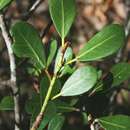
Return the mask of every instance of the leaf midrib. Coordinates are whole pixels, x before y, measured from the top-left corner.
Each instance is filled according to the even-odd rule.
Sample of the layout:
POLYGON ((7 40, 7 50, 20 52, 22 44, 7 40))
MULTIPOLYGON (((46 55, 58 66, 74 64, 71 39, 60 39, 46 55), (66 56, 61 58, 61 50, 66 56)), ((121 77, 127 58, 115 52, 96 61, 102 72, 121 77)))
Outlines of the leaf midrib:
POLYGON ((62 39, 63 39, 65 34, 64 33, 64 7, 63 0, 61 0, 61 4, 62 12, 62 31, 61 29, 62 33, 62 39))
POLYGON ((104 123, 105 123, 114 127, 123 128, 121 129, 125 129, 128 128, 121 125, 113 123, 100 119, 101 122, 104 123))
POLYGON ((22 33, 20 33, 19 29, 18 31, 20 35, 24 40, 27 44, 30 49, 31 49, 34 54, 35 58, 36 56, 37 62, 38 60, 40 64, 44 69, 44 66, 37 53, 36 51, 35 53, 35 51, 28 40, 25 39, 22 33))
POLYGON ((67 88, 65 90, 65 88, 61 90, 61 93, 63 96, 64 92, 65 92, 69 90, 69 89, 76 88, 71 86, 76 86, 74 85, 75 83, 77 87, 77 84, 80 84, 80 82, 84 81, 89 78, 83 77, 85 78, 83 78, 81 79, 83 80, 80 80, 71 85, 67 88))
POLYGON ((1 7, 4 3, 4 1, 1 1, 0 4, 1 7))
POLYGON ((7 4, 12 1, 11 0, 8 0, 7 2, 4 1, 0 2, 0 9, 2 9, 3 7, 6 6, 6 4, 7 4), (3 4, 4 6, 2 7, 3 4), (5 3, 7 3, 5 4, 5 3))
POLYGON ((76 110, 76 108, 72 107, 60 106, 56 107, 60 109, 71 110, 76 110))
POLYGON ((54 130, 58 130, 57 129, 60 125, 60 123, 58 123, 55 128, 54 130))
POLYGON ((123 69, 118 73, 113 77, 116 78, 117 77, 125 71, 125 68, 123 69))
POLYGON ((58 130, 57 129, 60 125, 60 123, 57 123, 56 128, 55 126, 54 130, 58 130))
POLYGON ((90 52, 94 50, 96 48, 100 46, 105 42, 116 36, 117 35, 113 35, 111 36, 107 39, 106 39, 100 43, 95 46, 91 48, 87 51, 76 57, 76 59, 78 59, 90 52))

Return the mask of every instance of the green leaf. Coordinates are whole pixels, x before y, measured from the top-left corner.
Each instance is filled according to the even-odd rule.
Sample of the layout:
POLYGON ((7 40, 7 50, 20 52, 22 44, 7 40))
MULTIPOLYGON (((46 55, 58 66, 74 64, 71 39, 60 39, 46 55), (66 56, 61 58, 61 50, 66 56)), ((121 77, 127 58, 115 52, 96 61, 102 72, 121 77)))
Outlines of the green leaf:
POLYGON ((43 118, 39 127, 38 130, 43 130, 49 122, 50 120, 51 122, 51 120, 56 114, 56 107, 54 103, 53 102, 49 102, 49 103, 44 114, 44 118, 43 118))
POLYGON ((84 125, 87 125, 88 123, 88 114, 86 112, 82 112, 83 122, 84 125))
POLYGON ((0 103, 0 110, 5 111, 10 110, 14 110, 14 104, 13 97, 9 96, 5 96, 7 97, 4 97, 0 103))
POLYGON ((60 100, 57 100, 53 103, 55 103, 57 110, 59 113, 67 112, 78 111, 80 111, 78 109, 74 107, 67 103, 60 100))
POLYGON ((89 96, 90 96, 96 93, 104 91, 103 90, 104 85, 103 87, 103 81, 98 81, 100 82, 97 82, 95 86, 94 86, 92 90, 89 94, 89 96))
POLYGON ((67 34, 72 24, 76 13, 75 4, 75 0, 49 0, 49 8, 51 16, 52 19, 57 31, 62 38, 64 38, 67 34))
POLYGON ((102 70, 99 70, 98 73, 98 80, 100 80, 102 76, 102 72, 103 74, 102 70))
POLYGON ((82 67, 75 71, 69 78, 65 83, 60 93, 63 96, 70 96, 79 95, 84 93, 90 90, 95 84, 97 80, 97 73, 96 69, 90 66, 85 66, 87 67, 82 67))
POLYGON ((49 54, 47 61, 47 65, 48 67, 51 63, 55 55, 57 48, 57 41, 55 40, 54 39, 51 43, 50 47, 49 54))
POLYGON ((120 49, 118 48, 121 48, 123 44, 125 38, 125 34, 124 30, 121 26, 116 24, 111 24, 113 25, 110 25, 102 29, 101 32, 98 33, 89 41, 88 42, 79 52, 76 58, 77 59, 80 61, 89 61, 98 60, 105 57, 110 55, 114 53, 120 49))
POLYGON ((36 67, 32 66, 28 66, 27 69, 27 71, 29 75, 38 77, 39 75, 40 73, 41 75, 40 71, 41 73, 41 70, 38 70, 36 67))
POLYGON ((62 77, 64 75, 68 74, 72 74, 75 70, 76 69, 69 66, 70 65, 66 65, 62 67, 60 71, 61 72, 60 77, 62 77))
POLYGON ((121 84, 123 82, 129 78, 130 78, 130 64, 126 63, 118 63, 120 64, 116 64, 116 65, 112 67, 111 72, 113 75, 113 82, 112 86, 117 86, 121 84))
POLYGON ((64 116, 58 115, 56 115, 50 122, 48 128, 48 130, 61 130, 62 127, 65 119, 64 116))
POLYGON ((14 0, 0 0, 0 10, 4 9, 7 5, 13 1, 14 0))
POLYGON ((73 106, 77 104, 79 100, 79 98, 77 97, 73 97, 70 101, 70 106, 73 106))
POLYGON ((31 115, 30 123, 30 127, 31 127, 35 120, 40 111, 40 107, 37 107, 36 105, 36 107, 31 115))
POLYGON ((13 49, 16 55, 20 57, 27 57, 33 59, 34 63, 36 63, 36 67, 37 65, 38 69, 42 69, 45 68, 46 64, 45 56, 44 51, 43 44, 39 36, 37 31, 29 24, 25 22, 21 22, 23 21, 19 22, 18 22, 13 26, 11 32, 12 30, 12 35, 14 39, 13 49))
MULTIPOLYGON (((64 58, 62 59, 64 59, 63 62, 66 62, 72 59, 73 57, 73 52, 71 48, 69 47, 68 47, 65 52, 64 54, 64 58)), ((56 73, 59 69, 59 64, 58 66, 60 59, 61 61, 62 55, 61 48, 59 48, 56 58, 55 63, 54 73, 56 73)))
POLYGON ((50 82, 48 78, 49 77, 44 77, 41 79, 40 86, 40 97, 42 102, 45 97, 49 86, 50 82))
POLYGON ((33 114, 36 108, 40 108, 41 106, 40 102, 41 104, 40 99, 40 95, 35 93, 33 93, 31 99, 27 100, 25 105, 25 109, 27 113, 32 114, 33 114))
MULTIPOLYGON (((43 100, 45 97, 48 90, 48 88, 50 84, 50 82, 48 78, 47 77, 43 77, 40 83, 40 96, 42 103, 43 101, 43 100)), ((61 84, 59 80, 57 79, 54 85, 53 90, 51 94, 51 98, 52 97, 59 93, 61 89, 61 84)))
MULTIPOLYGON (((108 73, 103 79, 99 80, 93 88, 94 89, 90 92, 89 96, 90 95, 97 93, 103 93, 107 92, 108 89, 110 89, 113 81, 113 77, 111 73, 108 73)), ((99 72, 99 71, 98 70, 98 72, 99 72)))
POLYGON ((113 116, 103 117, 99 119, 100 122, 103 127, 107 129, 105 130, 129 130, 130 128, 130 117, 122 115, 117 115, 113 116))

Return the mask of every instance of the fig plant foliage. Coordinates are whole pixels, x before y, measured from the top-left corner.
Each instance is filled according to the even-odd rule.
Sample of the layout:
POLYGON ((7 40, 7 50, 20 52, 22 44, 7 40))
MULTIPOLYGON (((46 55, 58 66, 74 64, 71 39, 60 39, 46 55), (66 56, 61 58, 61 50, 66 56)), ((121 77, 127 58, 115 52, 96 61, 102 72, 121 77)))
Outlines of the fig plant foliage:
MULTIPOLYGON (((50 15, 59 37, 61 38, 60 42, 53 38, 53 40, 50 39, 50 44, 48 54, 46 51, 47 49, 39 35, 37 29, 27 22, 23 21, 19 21, 14 24, 11 28, 11 35, 13 39, 13 43, 12 47, 15 55, 21 59, 24 58, 28 58, 31 62, 38 77, 40 77, 40 93, 33 92, 32 98, 26 101, 25 109, 27 113, 31 115, 30 122, 30 130, 46 130, 44 129, 52 130, 61 130, 64 128, 64 124, 66 117, 66 112, 75 112, 90 114, 87 110, 84 113, 77 105, 80 101, 80 97, 84 94, 88 96, 92 93, 96 94, 97 93, 103 92, 113 87, 120 87, 122 83, 130 77, 130 64, 124 62, 116 64, 109 70, 112 75, 112 83, 108 85, 110 87, 105 87, 104 81, 102 77, 103 74, 99 72, 98 68, 91 65, 92 62, 105 60, 106 57, 110 57, 117 53, 123 46, 125 41, 125 33, 122 25, 116 24, 112 24, 105 27, 88 41, 79 51, 75 56, 72 48, 73 42, 69 43, 67 36, 73 23, 76 16, 76 0, 48 0, 50 15), (77 63, 82 62, 83 66, 78 66, 77 63), (52 74, 50 74, 50 69, 51 71, 52 74), (39 115, 41 115, 39 120, 39 115)), ((98 117, 97 121, 103 130, 130 130, 130 117, 123 115, 113 115, 111 116, 98 117)), ((3 98, 0 104, 0 110, 13 110, 14 104, 12 98, 8 96, 3 98)), ((0 0, 0 10, 3 10, 12 0, 0 0)), ((85 122, 88 123, 86 118, 85 122)))

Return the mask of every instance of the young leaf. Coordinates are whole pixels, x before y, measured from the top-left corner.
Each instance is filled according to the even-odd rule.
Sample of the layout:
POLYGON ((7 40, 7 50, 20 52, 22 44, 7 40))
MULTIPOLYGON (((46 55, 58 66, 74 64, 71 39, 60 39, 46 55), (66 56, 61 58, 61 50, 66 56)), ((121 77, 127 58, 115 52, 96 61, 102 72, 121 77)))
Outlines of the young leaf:
POLYGON ((60 77, 62 77, 64 75, 68 74, 72 74, 75 70, 76 69, 69 66, 70 65, 66 65, 62 67, 60 71, 61 72, 60 77))
POLYGON ((75 6, 75 0, 49 0, 49 8, 51 16, 52 19, 55 26, 57 30, 57 31, 62 38, 64 38, 67 34, 72 24, 76 13, 75 6))
POLYGON ((0 0, 0 10, 4 9, 7 5, 13 1, 14 0, 0 0))
POLYGON ((38 130, 43 130, 49 122, 50 120, 51 122, 51 120, 56 114, 56 107, 54 103, 53 102, 49 102, 49 103, 44 114, 44 118, 43 118, 39 127, 38 130))
POLYGON ((130 64, 126 63, 118 63, 120 64, 116 64, 116 65, 112 67, 111 72, 113 75, 113 82, 112 86, 117 86, 121 84, 123 82, 129 78, 130 78, 130 64))
POLYGON ((98 60, 105 57, 110 55, 116 52, 123 44, 125 37, 124 29, 119 25, 115 24, 111 24, 113 25, 108 26, 101 30, 102 31, 98 33, 89 41, 88 42, 79 52, 76 58, 80 61, 89 61, 98 60))
POLYGON ((14 110, 14 104, 13 97, 9 96, 5 96, 7 97, 4 97, 0 103, 0 110, 5 111, 10 110, 14 110))
POLYGON ((60 115, 56 115, 50 122, 48 128, 48 130, 61 130, 62 127, 65 119, 64 117, 60 115))
POLYGON ((114 115, 116 116, 112 116, 104 117, 100 118, 99 120, 102 126, 107 130, 129 130, 130 128, 130 117, 122 115, 114 115))
POLYGON ((84 93, 91 89, 95 84, 97 80, 97 73, 96 69, 90 66, 85 66, 87 67, 82 67, 75 71, 69 78, 65 83, 62 89, 61 90, 60 94, 63 96, 70 96, 79 95, 84 93))
POLYGON ((37 64, 35 65, 39 68, 37 69, 41 69, 45 68, 46 64, 45 56, 44 51, 43 44, 36 30, 29 24, 25 22, 21 22, 23 21, 19 22, 18 22, 13 26, 11 32, 12 30, 12 35, 14 39, 13 49, 16 55, 20 57, 27 57, 33 59, 33 61, 37 64))
POLYGON ((102 76, 102 72, 103 74, 102 70, 100 70, 96 73, 98 73, 98 79, 99 81, 102 76))
MULTIPOLYGON (((71 48, 69 47, 68 47, 65 52, 63 60, 63 62, 66 62, 72 59, 73 57, 73 52, 71 48)), ((61 61, 62 55, 61 48, 59 48, 56 58, 55 63, 54 73, 56 73, 59 69, 59 64, 58 66, 60 59, 61 61)))
POLYGON ((50 47, 49 54, 47 61, 47 65, 48 67, 51 63, 55 55, 57 48, 57 44, 56 40, 53 40, 51 43, 50 47))
POLYGON ((84 125, 87 125, 88 123, 88 114, 86 112, 82 112, 83 122, 84 125))

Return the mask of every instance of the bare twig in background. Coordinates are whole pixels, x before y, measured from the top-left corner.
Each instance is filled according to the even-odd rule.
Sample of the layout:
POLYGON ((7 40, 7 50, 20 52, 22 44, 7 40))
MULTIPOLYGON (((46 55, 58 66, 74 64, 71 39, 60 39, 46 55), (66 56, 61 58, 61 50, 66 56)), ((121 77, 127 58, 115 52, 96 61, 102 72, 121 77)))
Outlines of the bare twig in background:
POLYGON ((126 91, 130 92, 130 88, 121 87, 123 88, 120 88, 126 91))
POLYGON ((4 86, 10 86, 11 82, 10 80, 2 81, 0 79, 0 88, 2 88, 4 86))
POLYGON ((130 32, 130 11, 127 13, 129 14, 127 18, 126 26, 125 29, 126 39, 128 42, 128 39, 130 35, 129 36, 130 32))
POLYGON ((124 27, 125 25, 125 31, 126 39, 124 47, 120 50, 119 51, 115 59, 115 63, 117 63, 124 59, 123 55, 124 57, 124 53, 126 49, 129 38, 130 32, 130 1, 128 0, 126 0, 126 9, 127 17, 124 27))
POLYGON ((130 93, 130 88, 122 86, 117 86, 113 87, 107 90, 105 93, 112 93, 111 97, 110 97, 108 106, 109 110, 107 111, 109 111, 109 115, 113 115, 114 111, 115 113, 116 105, 116 99, 117 95, 122 91, 120 90, 124 90, 130 93))
POLYGON ((48 33, 50 28, 53 23, 52 20, 51 20, 46 27, 41 33, 41 38, 42 38, 48 33))
POLYGON ((30 13, 34 12, 39 5, 43 0, 36 0, 29 10, 30 13))
POLYGON ((10 72, 11 70, 10 75, 10 82, 11 82, 10 86, 13 92, 14 104, 15 121, 15 130, 20 130, 19 126, 20 124, 20 115, 19 100, 19 94, 18 89, 16 85, 16 72, 15 68, 16 70, 15 61, 15 57, 14 59, 13 51, 11 45, 12 42, 9 34, 7 30, 6 25, 4 21, 4 18, 2 14, 0 14, 0 26, 2 33, 4 39, 7 47, 9 57, 10 63, 10 72))
POLYGON ((115 61, 113 62, 118 63, 121 61, 122 55, 122 49, 120 49, 117 54, 115 58, 115 61))
POLYGON ((23 15, 22 19, 24 20, 28 20, 33 12, 35 11, 40 4, 40 3, 44 1, 45 0, 36 0, 32 5, 26 14, 23 15))
POLYGON ((2 81, 0 78, 0 92, 4 92, 4 91, 8 92, 6 91, 11 92, 12 91, 10 85, 11 87, 11 81, 10 80, 6 80, 2 81))
MULTIPOLYGON (((114 61, 116 62, 114 63, 118 63, 122 61, 123 60, 127 60, 123 57, 125 57, 124 53, 125 53, 127 46, 129 38, 130 30, 130 10, 129 5, 130 7, 130 1, 128 0, 126 0, 126 8, 127 18, 124 26, 125 30, 125 34, 126 38, 124 46, 122 49, 120 49, 116 56, 114 61)), ((109 105, 111 106, 110 113, 111 114, 113 114, 115 107, 113 104, 115 104, 115 100, 117 96, 117 94, 121 91, 114 89, 117 91, 114 91, 110 99, 109 105)), ((125 88, 123 87, 122 89, 129 91, 129 88, 125 88)))

